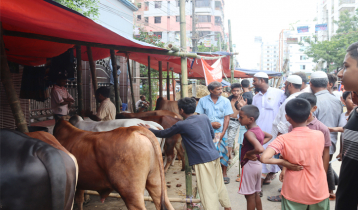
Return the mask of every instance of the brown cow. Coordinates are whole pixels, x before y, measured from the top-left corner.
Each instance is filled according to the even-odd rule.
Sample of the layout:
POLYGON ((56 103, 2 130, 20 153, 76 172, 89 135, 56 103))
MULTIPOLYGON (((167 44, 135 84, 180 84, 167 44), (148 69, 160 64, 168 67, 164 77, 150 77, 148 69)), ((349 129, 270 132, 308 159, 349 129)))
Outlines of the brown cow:
MULTIPOLYGON (((173 101, 167 100, 162 97, 160 97, 157 99, 156 106, 155 110, 165 110, 173 112, 179 115, 180 115, 179 112, 178 103, 177 101, 173 101)), ((195 98, 197 102, 197 104, 200 98, 191 97, 194 98, 195 98)), ((181 117, 180 119, 182 119, 181 117)))
POLYGON ((66 195, 65 208, 63 209, 71 210, 73 206, 74 197, 76 186, 78 174, 78 167, 76 158, 63 147, 57 140, 54 136, 46 132, 40 131, 36 131, 38 132, 34 132, 24 133, 27 135, 33 138, 38 139, 52 146, 57 149, 62 151, 68 155, 69 156, 70 156, 73 161, 73 163, 65 160, 69 160, 63 157, 64 165, 65 163, 66 173, 66 195))
POLYGON ((103 132, 93 132, 80 130, 64 120, 59 120, 54 129, 54 135, 63 146, 77 158, 79 167, 79 176, 75 200, 81 210, 83 209, 84 194, 84 190, 96 190, 100 195, 102 203, 112 190, 116 190, 122 197, 128 209, 145 209, 144 198, 144 190, 147 189, 152 198, 157 209, 166 209, 165 206, 170 210, 174 209, 170 203, 167 196, 163 166, 159 144, 153 133, 146 129, 136 126, 125 128, 119 128, 111 131, 103 132))
POLYGON ((179 114, 171 112, 172 111, 162 110, 157 110, 155 111, 142 112, 136 113, 121 113, 116 115, 116 119, 121 119, 138 118, 152 116, 170 116, 175 118, 182 119, 182 118, 179 114))
MULTIPOLYGON (((182 145, 181 146, 182 139, 180 134, 177 134, 169 138, 166 138, 164 146, 164 153, 167 159, 166 164, 164 167, 164 171, 167 172, 171 163, 175 156, 174 153, 174 147, 177 151, 178 157, 181 159, 182 163, 182 169, 180 170, 184 171, 185 166, 184 155, 184 151, 182 145)), ((139 118, 139 119, 147 121, 153 121, 159 124, 165 129, 167 129, 171 127, 176 123, 182 120, 168 116, 151 116, 149 117, 145 117, 139 118)))

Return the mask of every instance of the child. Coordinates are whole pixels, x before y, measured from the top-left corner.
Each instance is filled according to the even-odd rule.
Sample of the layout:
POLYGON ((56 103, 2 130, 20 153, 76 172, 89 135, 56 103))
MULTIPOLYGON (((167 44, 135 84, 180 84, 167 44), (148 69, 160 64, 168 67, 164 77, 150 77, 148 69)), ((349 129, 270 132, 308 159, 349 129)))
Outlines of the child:
POLYGON ((261 156, 261 162, 268 164, 276 164, 281 165, 287 168, 281 192, 282 195, 281 210, 301 209, 306 210, 308 206, 309 209, 322 210, 329 210, 329 195, 328 191, 323 189, 328 189, 327 180, 322 158, 325 145, 325 141, 323 133, 316 130, 312 130, 307 127, 307 121, 311 112, 311 108, 310 103, 305 99, 297 98, 289 101, 285 107, 287 121, 293 126, 293 130, 289 133, 278 136, 267 148, 261 156), (281 152, 282 159, 274 159, 273 156, 281 152))
POLYGON ((255 106, 251 105, 247 105, 242 107, 239 113, 239 120, 241 125, 246 126, 248 130, 244 135, 243 145, 241 151, 241 155, 242 177, 240 181, 240 187, 238 193, 245 195, 247 202, 247 210, 254 210, 256 209, 261 210, 262 206, 260 197, 259 192, 261 192, 261 176, 262 164, 258 161, 260 152, 261 153, 264 151, 263 144, 269 141, 272 137, 271 135, 262 131, 259 126, 256 125, 256 121, 259 116, 259 109, 255 106))
POLYGON ((221 203, 225 210, 231 210, 231 206, 227 190, 225 186, 220 161, 220 155, 216 149, 213 140, 215 136, 213 128, 209 119, 206 114, 198 115, 194 115, 196 107, 196 99, 186 97, 178 101, 179 114, 186 120, 180 121, 168 129, 162 130, 156 130, 150 129, 148 125, 139 124, 139 125, 147 128, 154 133, 157 137, 166 138, 170 137, 176 134, 181 134, 183 142, 185 146, 190 166, 194 166, 196 173, 198 190, 202 204, 205 210, 218 210, 221 203))

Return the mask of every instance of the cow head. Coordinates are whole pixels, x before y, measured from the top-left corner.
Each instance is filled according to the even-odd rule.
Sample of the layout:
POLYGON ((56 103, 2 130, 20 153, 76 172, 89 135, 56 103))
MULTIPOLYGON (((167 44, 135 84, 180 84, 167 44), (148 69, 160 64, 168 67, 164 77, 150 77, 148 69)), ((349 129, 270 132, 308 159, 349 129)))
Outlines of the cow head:
POLYGON ((83 118, 82 117, 78 115, 73 115, 75 116, 72 116, 69 120, 69 121, 74 127, 78 122, 83 121, 83 118))

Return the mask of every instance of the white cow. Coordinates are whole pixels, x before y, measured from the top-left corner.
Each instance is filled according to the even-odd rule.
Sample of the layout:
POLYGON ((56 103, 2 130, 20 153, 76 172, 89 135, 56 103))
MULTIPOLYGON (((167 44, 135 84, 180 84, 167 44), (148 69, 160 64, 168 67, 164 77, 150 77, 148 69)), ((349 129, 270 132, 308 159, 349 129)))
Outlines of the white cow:
MULTIPOLYGON (((77 115, 71 117, 69 121, 71 124, 80 129, 83 130, 95 132, 110 131, 116 129, 120 127, 125 127, 138 126, 138 124, 146 124, 150 126, 152 128, 156 130, 163 130, 163 127, 159 124, 155 122, 151 121, 146 121, 139 119, 119 119, 107 121, 93 121, 89 119, 90 120, 83 120, 83 118, 77 115)), ((157 138, 163 152, 164 141, 161 138, 157 138)))

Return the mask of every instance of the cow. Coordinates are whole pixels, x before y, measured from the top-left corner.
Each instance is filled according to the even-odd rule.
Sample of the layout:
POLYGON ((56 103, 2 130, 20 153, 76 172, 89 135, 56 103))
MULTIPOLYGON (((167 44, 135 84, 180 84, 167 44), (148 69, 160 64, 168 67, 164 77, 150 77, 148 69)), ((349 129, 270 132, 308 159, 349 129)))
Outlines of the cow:
POLYGON ((120 113, 116 115, 116 119, 122 119, 137 118, 153 116, 169 116, 180 119, 184 119, 178 114, 167 110, 158 110, 154 111, 143 112, 135 113, 120 113))
MULTIPOLYGON (((140 123, 144 124, 148 124, 151 128, 158 130, 163 130, 163 127, 159 124, 155 122, 151 121, 145 121, 138 119, 121 119, 106 121, 101 121, 83 120, 83 118, 77 115, 74 115, 74 116, 70 118, 69 122, 76 127, 82 130, 97 132, 114 130, 115 129, 121 127, 125 127, 136 126, 140 123)), ((162 138, 157 138, 160 145, 161 145, 161 149, 162 149, 164 145, 164 141, 162 141, 162 138)))
MULTIPOLYGON (((174 147, 177 151, 177 153, 182 162, 182 169, 180 170, 184 171, 185 167, 184 155, 184 151, 182 145, 181 146, 182 139, 180 134, 177 134, 169 138, 166 138, 164 146, 164 150, 165 158, 166 159, 164 168, 165 174, 167 171, 172 161, 175 160, 174 147)), ((151 117, 146 117, 138 118, 145 121, 153 121, 161 125, 165 129, 167 129, 171 127, 176 123, 181 120, 177 118, 175 118, 168 116, 149 116, 151 117)))
MULTIPOLYGON (((160 97, 157 99, 156 106, 155 110, 165 110, 173 112, 179 115, 180 115, 179 112, 178 103, 177 101, 173 101, 167 100, 162 97, 160 97)), ((196 99, 197 102, 197 104, 200 98, 198 98, 192 97, 192 98, 196 99)), ((181 117, 180 119, 182 119, 181 117)))
POLYGON ((146 129, 138 126, 126 127, 118 128, 114 130, 105 132, 94 132, 81 130, 75 127, 69 122, 60 119, 56 124, 54 128, 54 135, 61 144, 78 159, 79 172, 77 188, 75 200, 80 210, 83 210, 84 190, 94 190, 98 192, 102 202, 103 202, 113 190, 117 191, 123 199, 128 209, 145 209, 144 198, 144 190, 147 189, 152 198, 157 209, 174 209, 168 199, 165 183, 163 164, 160 151, 160 146, 153 133, 146 129))
POLYGON ((49 134, 41 134, 33 138, 17 131, 5 130, 0 130, 1 158, 0 166, 1 170, 0 174, 1 204, 1 209, 56 210, 72 210, 76 184, 76 161, 71 158, 68 152, 50 145, 51 144, 59 148, 58 142, 56 143, 54 137, 49 134))

